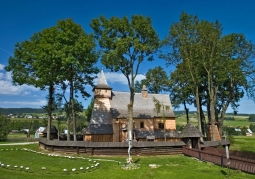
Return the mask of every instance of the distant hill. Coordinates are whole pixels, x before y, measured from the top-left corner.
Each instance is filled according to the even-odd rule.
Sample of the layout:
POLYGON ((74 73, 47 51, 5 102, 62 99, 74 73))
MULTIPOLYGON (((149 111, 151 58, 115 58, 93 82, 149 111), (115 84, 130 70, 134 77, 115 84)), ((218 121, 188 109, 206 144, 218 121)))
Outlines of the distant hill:
MULTIPOLYGON (((231 113, 226 113, 226 115, 230 115, 241 116, 249 116, 252 114, 247 114, 239 113, 235 114, 231 113)), ((183 110, 179 110, 181 111, 174 111, 175 115, 185 114, 185 111, 183 110)), ((197 112, 195 111, 189 111, 189 114, 194 114, 197 112)), ((204 112, 206 113, 205 110, 204 112)))
POLYGON ((47 111, 41 108, 0 108, 0 113, 4 115, 13 114, 21 114, 36 113, 46 113, 47 111))

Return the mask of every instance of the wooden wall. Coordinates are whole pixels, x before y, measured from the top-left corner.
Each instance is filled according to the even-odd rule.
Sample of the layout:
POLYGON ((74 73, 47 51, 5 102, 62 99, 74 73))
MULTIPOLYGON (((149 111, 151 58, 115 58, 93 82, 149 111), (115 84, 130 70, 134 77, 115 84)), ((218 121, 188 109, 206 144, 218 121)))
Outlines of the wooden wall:
MULTIPOLYGON (((215 125, 214 129, 215 137, 216 142, 217 140, 221 140, 217 125, 215 125)), ((212 138, 212 132, 211 125, 209 125, 208 128, 208 135, 207 140, 211 140, 212 138)))
MULTIPOLYGON (((179 138, 166 138, 166 142, 177 142, 182 140, 179 138)), ((153 141, 156 142, 165 142, 165 138, 157 138, 153 141)), ((147 142, 149 141, 145 138, 143 139, 139 139, 139 142, 147 142)))
MULTIPOLYGON (((113 126, 113 131, 114 133, 113 138, 113 142, 124 142, 127 137, 127 131, 123 130, 123 129, 127 123, 127 119, 114 119, 112 120, 113 126)), ((163 123, 163 122, 162 118, 144 119, 136 119, 135 117, 134 122, 134 128, 141 130, 148 131, 148 130, 152 131, 158 129, 158 123, 163 123), (144 122, 144 128, 140 128, 140 123, 143 122, 144 122)), ((172 129, 172 130, 176 129, 176 125, 175 118, 166 118, 165 126, 168 130, 172 129)), ((164 141, 164 139, 160 140, 157 141, 164 141)))
POLYGON ((84 135, 84 141, 89 142, 113 142, 113 135, 109 134, 111 135, 108 134, 108 135, 103 134, 103 135, 90 134, 92 135, 84 135))

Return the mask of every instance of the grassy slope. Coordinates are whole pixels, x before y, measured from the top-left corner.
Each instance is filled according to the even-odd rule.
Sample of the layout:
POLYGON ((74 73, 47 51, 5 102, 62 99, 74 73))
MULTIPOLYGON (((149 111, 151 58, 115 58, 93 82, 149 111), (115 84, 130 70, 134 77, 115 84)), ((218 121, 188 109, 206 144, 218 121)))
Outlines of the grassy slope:
MULTIPOLYGON (((74 179, 85 178, 134 178, 141 179, 148 178, 152 179, 155 178, 159 179, 168 178, 202 178, 208 178, 219 179, 228 177, 235 178, 255 178, 255 176, 244 173, 231 170, 210 164, 210 163, 201 162, 191 158, 183 156, 183 155, 167 156, 141 157, 137 156, 132 159, 140 165, 140 168, 135 170, 124 170, 119 167, 117 161, 124 163, 126 157, 95 157, 91 162, 87 159, 73 159, 58 157, 47 156, 21 150, 22 146, 0 146, 0 162, 11 165, 10 169, 0 167, 0 178, 4 178, 21 179, 25 178, 42 179, 56 179, 60 178, 63 179, 67 178, 69 179, 76 178, 74 179), (79 169, 81 166, 85 168, 93 163, 93 160, 99 159, 112 160, 114 161, 100 161, 100 168, 94 171, 82 173, 83 172, 70 172, 64 173, 63 171, 64 167, 70 171, 73 168, 79 169), (29 172, 22 171, 19 169, 14 170, 13 165, 28 167, 30 167, 29 172), (150 168, 148 164, 157 164, 158 168, 150 168), (41 168, 46 166, 47 170, 43 172, 41 168), (16 151, 16 147, 20 149, 16 151)), ((33 148, 33 150, 38 150, 38 145, 30 145, 25 147, 33 148)))

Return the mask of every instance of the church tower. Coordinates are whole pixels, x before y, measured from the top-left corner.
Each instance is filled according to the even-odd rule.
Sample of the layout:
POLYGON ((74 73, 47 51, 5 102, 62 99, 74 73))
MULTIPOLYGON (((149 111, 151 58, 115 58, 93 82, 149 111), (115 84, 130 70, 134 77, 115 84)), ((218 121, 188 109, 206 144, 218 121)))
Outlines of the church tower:
POLYGON ((111 98, 111 95, 112 89, 107 83, 104 73, 103 69, 102 68, 100 76, 98 80, 98 84, 93 88, 94 93, 94 97, 95 99, 98 98, 111 98))
POLYGON ((111 105, 110 104, 111 97, 112 93, 112 89, 107 83, 103 70, 101 70, 101 72, 97 85, 93 88, 94 96, 94 105, 90 121, 90 124, 85 128, 84 133, 85 134, 84 139, 85 141, 98 142, 112 142, 113 138, 113 130, 111 117, 110 112, 111 105))

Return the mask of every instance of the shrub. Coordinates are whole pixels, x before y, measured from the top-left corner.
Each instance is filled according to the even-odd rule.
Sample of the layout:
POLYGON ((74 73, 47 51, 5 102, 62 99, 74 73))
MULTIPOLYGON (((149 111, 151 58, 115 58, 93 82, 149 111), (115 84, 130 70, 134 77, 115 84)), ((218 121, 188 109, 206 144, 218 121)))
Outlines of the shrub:
POLYGON ((252 114, 250 115, 248 120, 251 122, 255 122, 255 114, 252 114))
POLYGON ((232 145, 235 141, 234 136, 232 135, 228 135, 227 138, 230 142, 232 145))
POLYGON ((7 118, 1 114, 0 115, 0 141, 5 141, 7 140, 7 136, 10 130, 10 119, 7 118))

